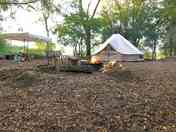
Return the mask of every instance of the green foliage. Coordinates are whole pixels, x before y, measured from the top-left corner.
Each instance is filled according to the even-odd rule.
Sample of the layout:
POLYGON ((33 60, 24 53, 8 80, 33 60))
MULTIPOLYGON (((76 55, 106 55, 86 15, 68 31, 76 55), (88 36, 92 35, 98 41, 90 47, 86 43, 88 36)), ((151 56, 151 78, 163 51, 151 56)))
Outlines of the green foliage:
POLYGON ((157 54, 157 59, 159 60, 164 59, 168 56, 164 53, 165 52, 161 50, 161 52, 160 50, 157 54))
POLYGON ((41 51, 42 50, 35 49, 31 48, 33 49, 29 49, 28 52, 30 56, 34 56, 36 58, 40 58, 45 56, 46 55, 45 52, 41 51))
POLYGON ((11 46, 9 45, 11 44, 7 43, 8 42, 2 39, 0 39, 0 54, 6 54, 13 53, 17 53, 21 51, 23 49, 21 47, 15 46, 11 46))
MULTIPOLYGON (((84 54, 85 50, 86 52, 85 46, 86 48, 85 40, 86 42, 86 33, 84 27, 81 25, 83 25, 81 17, 77 14, 71 14, 70 16, 66 16, 63 24, 58 25, 55 31, 55 32, 58 36, 59 42, 64 45, 67 46, 72 46, 73 48, 78 47, 76 48, 80 47, 82 49, 81 53, 77 53, 80 54, 84 54)), ((92 34, 91 37, 91 42, 92 40, 91 46, 92 48, 96 45, 102 41, 98 40, 97 41, 97 36, 101 36, 100 34, 102 33, 105 23, 103 19, 104 18, 98 17, 100 18, 94 18, 89 21, 84 23, 86 25, 91 27, 92 34)), ((80 51, 76 51, 74 52, 78 52, 80 51)))
POLYGON ((83 36, 84 32, 83 34, 83 30, 80 24, 81 20, 79 16, 76 14, 74 14, 70 16, 66 16, 64 20, 64 23, 59 25, 58 26, 56 30, 55 30, 58 35, 58 37, 62 40, 64 41, 60 41, 63 43, 61 44, 68 45, 73 45, 78 42, 79 39, 77 39, 81 36, 83 36))
MULTIPOLYGON (((158 30, 157 26, 158 22, 158 17, 157 19, 158 13, 158 8, 153 4, 149 3, 149 1, 147 0, 146 1, 140 0, 125 1, 122 3, 119 2, 114 0, 111 4, 108 5, 112 7, 107 7, 108 4, 106 2, 102 12, 103 17, 106 19, 108 23, 107 28, 108 26, 107 30, 111 30, 111 32, 105 31, 110 35, 113 33, 119 33, 123 35, 127 38, 134 44, 137 46, 138 46, 141 39, 143 39, 143 37, 150 38, 150 39, 154 37, 156 39, 158 39, 158 30)), ((110 3, 109 0, 108 3, 110 3)))
POLYGON ((165 0, 163 1, 162 2, 163 9, 162 7, 161 11, 161 16, 164 20, 164 23, 168 22, 169 23, 173 23, 174 22, 175 24, 176 20, 176 14, 175 16, 176 12, 176 7, 175 9, 176 5, 176 1, 174 0, 165 0))
POLYGON ((96 18, 90 15, 88 11, 87 12, 83 9, 82 4, 82 0, 78 0, 80 1, 72 1, 72 4, 73 12, 69 14, 64 16, 64 23, 57 26, 55 30, 55 34, 57 34, 60 43, 66 46, 70 46, 73 47, 75 56, 76 55, 80 55, 81 56, 85 55, 85 52, 87 52, 86 55, 90 54, 91 53, 86 51, 88 51, 92 48, 99 43, 97 37, 102 31, 102 26, 104 22, 104 20, 100 17, 96 18))
POLYGON ((151 60, 152 58, 152 54, 149 50, 145 50, 144 53, 144 59, 147 60, 151 60))
POLYGON ((45 51, 46 49, 46 44, 42 42, 36 42, 35 45, 36 45, 36 49, 41 52, 45 51))
MULTIPOLYGON (((142 47, 146 47, 151 49, 154 55, 158 46, 162 47, 161 48, 162 54, 169 55, 176 55, 176 4, 176 0, 101 0, 103 7, 98 16, 91 12, 92 8, 91 4, 85 5, 83 7, 83 0, 70 0, 66 1, 67 5, 62 5, 56 6, 56 2, 53 0, 41 0, 35 3, 27 4, 27 8, 28 7, 32 8, 41 13, 41 17, 45 25, 45 27, 48 37, 51 30, 49 20, 53 14, 62 13, 64 20, 62 24, 57 24, 54 33, 57 34, 59 43, 65 46, 69 46, 73 47, 75 54, 82 56, 86 55, 90 55, 90 50, 92 49, 100 43, 104 42, 106 39, 114 33, 120 33, 128 39, 135 45, 139 47, 142 40, 142 47), (163 40, 162 41, 162 46, 159 45, 159 41, 163 40), (69 10, 64 10, 64 8, 68 8, 69 6, 69 10)), ((46 48, 43 44, 39 43, 37 44, 38 48, 36 49, 31 49, 40 54, 44 54, 46 48)), ((12 5, 5 4, 1 4, 0 9, 5 10, 12 5)), ((8 49, 7 45, 1 45, 0 50, 4 51, 8 49)), ((49 45, 50 49, 54 49, 53 44, 49 45)), ((7 0, 1 0, 0 2, 7 2, 7 0)), ((23 3, 23 0, 19 1, 23 3)), ((94 11, 96 12, 96 7, 94 11)))
POLYGON ((170 55, 168 56, 176 55, 176 14, 175 16, 176 12, 176 1, 172 0, 166 0, 162 2, 162 4, 163 8, 159 11, 161 12, 160 15, 161 19, 162 17, 162 25, 163 23, 162 27, 164 31, 162 37, 164 43, 162 47, 162 49, 164 49, 165 56, 166 55, 170 55))
MULTIPOLYGON (((8 9, 8 5, 6 4, 0 4, 0 10, 4 10, 4 11, 8 9)), ((0 3, 4 3, 8 1, 6 0, 0 0, 0 3)))
MULTIPOLYGON (((34 55, 40 57, 47 55, 46 54, 47 44, 39 41, 35 43, 35 47, 34 48, 30 48, 28 51, 28 52, 30 55, 34 55)), ((48 44, 49 48, 50 51, 55 49, 56 47, 56 45, 54 43, 50 43, 48 44)))
POLYGON ((4 53, 9 51, 9 46, 7 42, 5 40, 1 39, 0 40, 0 53, 4 53))
MULTIPOLYGON (((71 14, 70 16, 66 16, 63 24, 58 25, 55 31, 55 32, 58 36, 59 42, 65 46, 70 46, 74 48, 76 50, 77 45, 80 43, 80 45, 82 45, 81 42, 82 43, 84 35, 84 30, 80 23, 81 23, 81 20, 78 14, 71 14)), ((74 52, 76 52, 75 50, 74 52)))

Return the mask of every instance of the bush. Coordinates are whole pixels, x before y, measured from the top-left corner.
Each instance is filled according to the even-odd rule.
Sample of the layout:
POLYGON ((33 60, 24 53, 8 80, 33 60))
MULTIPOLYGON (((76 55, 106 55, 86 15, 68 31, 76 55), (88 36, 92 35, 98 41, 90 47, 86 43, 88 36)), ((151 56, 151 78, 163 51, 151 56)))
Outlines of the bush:
POLYGON ((150 51, 146 50, 144 52, 144 59, 147 60, 152 60, 152 53, 150 51))
POLYGON ((22 51, 22 47, 16 46, 10 46, 10 45, 6 40, 2 39, 0 39, 0 55, 14 54, 19 52, 22 51))
POLYGON ((29 49, 29 51, 28 52, 31 57, 35 59, 41 59, 45 57, 46 55, 45 51, 37 50, 39 49, 29 49))

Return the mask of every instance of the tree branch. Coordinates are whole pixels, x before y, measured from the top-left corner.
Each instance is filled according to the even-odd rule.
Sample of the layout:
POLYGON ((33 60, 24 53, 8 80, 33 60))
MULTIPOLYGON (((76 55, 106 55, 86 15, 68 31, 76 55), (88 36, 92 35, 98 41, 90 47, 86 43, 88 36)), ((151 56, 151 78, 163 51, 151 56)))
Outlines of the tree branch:
POLYGON ((98 0, 98 1, 95 8, 91 17, 91 19, 95 16, 97 9, 101 1, 102 0, 98 0))
POLYGON ((0 5, 22 5, 34 3, 38 2, 40 0, 30 0, 32 1, 22 2, 15 2, 17 1, 13 2, 15 1, 11 1, 1 2, 0 0, 0 5))
POLYGON ((87 16, 89 16, 89 11, 91 4, 91 0, 88 5, 87 12, 87 16))

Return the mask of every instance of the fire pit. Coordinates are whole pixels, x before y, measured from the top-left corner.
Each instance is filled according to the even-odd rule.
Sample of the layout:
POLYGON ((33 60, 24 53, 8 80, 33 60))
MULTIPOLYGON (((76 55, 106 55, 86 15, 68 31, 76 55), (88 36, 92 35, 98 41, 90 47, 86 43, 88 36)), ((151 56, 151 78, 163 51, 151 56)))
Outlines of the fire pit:
POLYGON ((80 65, 85 66, 87 66, 92 67, 93 71, 97 71, 101 69, 103 66, 103 64, 100 60, 100 59, 93 57, 92 57, 90 61, 86 60, 82 60, 80 61, 80 65))
POLYGON ((59 71, 66 72, 76 72, 91 73, 97 71, 101 68, 103 67, 103 63, 101 61, 97 60, 94 59, 93 61, 92 58, 89 62, 89 60, 80 60, 78 64, 64 64, 59 66, 59 71))

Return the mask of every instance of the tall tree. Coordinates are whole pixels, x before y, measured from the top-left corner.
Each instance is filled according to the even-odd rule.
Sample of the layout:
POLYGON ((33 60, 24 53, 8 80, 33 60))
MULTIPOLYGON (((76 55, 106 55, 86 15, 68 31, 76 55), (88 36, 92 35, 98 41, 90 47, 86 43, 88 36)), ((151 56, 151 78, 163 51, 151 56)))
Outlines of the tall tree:
POLYGON ((99 5, 101 1, 102 0, 98 0, 96 5, 94 9, 93 8, 93 12, 91 15, 89 11, 90 9, 91 0, 90 3, 88 5, 87 10, 86 12, 83 8, 83 1, 81 0, 79 0, 79 15, 82 20, 82 22, 81 23, 85 32, 86 37, 85 35, 86 52, 86 55, 89 59, 91 55, 91 40, 92 28, 92 24, 93 18, 94 18, 99 5))
POLYGON ((108 22, 109 28, 107 28, 107 30, 111 30, 111 32, 106 32, 109 33, 111 36, 111 33, 119 33, 126 37, 127 38, 135 45, 138 47, 140 41, 143 37, 144 24, 147 17, 147 11, 145 7, 147 6, 147 1, 139 0, 126 0, 122 1, 118 0, 114 0, 110 1, 106 1, 106 2, 103 7, 102 14, 108 22))
POLYGON ((176 25, 175 27, 176 23, 176 7, 175 9, 176 5, 176 1, 172 0, 164 0, 162 3, 163 8, 161 10, 161 14, 162 24, 164 25, 162 25, 165 30, 164 41, 165 39, 164 43, 165 42, 163 47, 165 51, 165 53, 166 53, 171 56, 174 55, 176 55, 176 25))
POLYGON ((144 23, 143 24, 144 26, 143 35, 145 39, 145 41, 144 46, 149 47, 151 50, 152 48, 152 60, 155 60, 156 58, 156 53, 157 47, 159 43, 160 42, 158 42, 161 36, 162 29, 161 28, 161 20, 159 14, 160 16, 159 3, 154 2, 153 4, 151 0, 150 3, 146 4, 149 5, 145 7, 146 12, 147 16, 144 23))
MULTIPOLYGON (((57 6, 57 9, 55 3, 58 3, 54 0, 39 0, 37 3, 33 4, 33 3, 28 6, 28 8, 33 10, 37 12, 38 12, 39 20, 38 22, 42 23, 40 22, 42 22, 44 26, 47 38, 50 38, 51 37, 50 32, 51 34, 51 27, 49 23, 55 12, 58 11, 59 8, 57 6)), ((47 59, 50 51, 51 50, 53 49, 50 49, 50 45, 49 47, 50 43, 48 41, 47 44, 46 53, 47 59)))
POLYGON ((65 15, 65 21, 64 23, 59 25, 56 29, 56 32, 59 33, 59 37, 64 36, 65 39, 72 40, 71 42, 76 52, 76 48, 78 47, 78 49, 82 50, 82 48, 80 48, 85 46, 86 50, 86 55, 89 59, 91 55, 91 50, 93 46, 93 43, 92 38, 94 38, 94 36, 99 27, 98 22, 101 21, 101 20, 95 17, 98 7, 101 1, 102 0, 98 0, 93 10, 90 10, 91 4, 92 1, 89 2, 86 9, 84 8, 83 7, 83 0, 73 0, 72 2, 72 6, 73 8, 71 13, 65 15), (69 38, 71 39, 68 39, 69 38))

